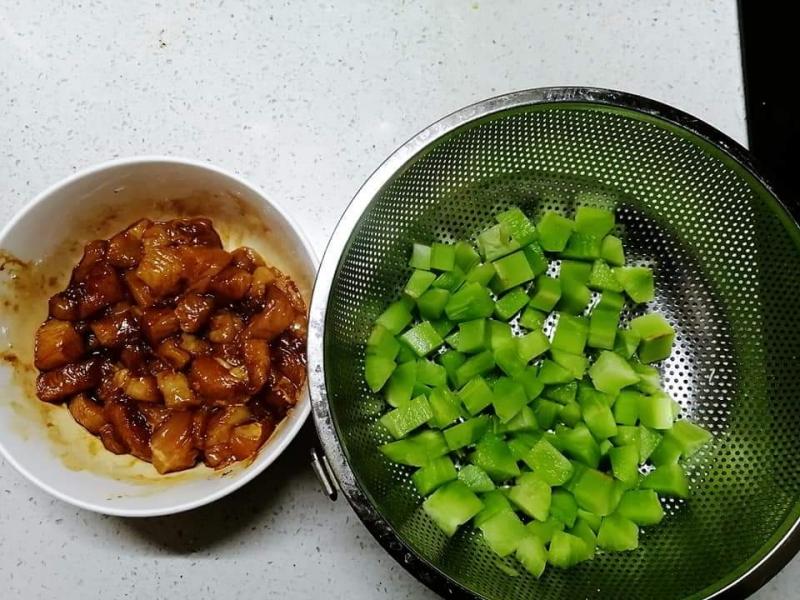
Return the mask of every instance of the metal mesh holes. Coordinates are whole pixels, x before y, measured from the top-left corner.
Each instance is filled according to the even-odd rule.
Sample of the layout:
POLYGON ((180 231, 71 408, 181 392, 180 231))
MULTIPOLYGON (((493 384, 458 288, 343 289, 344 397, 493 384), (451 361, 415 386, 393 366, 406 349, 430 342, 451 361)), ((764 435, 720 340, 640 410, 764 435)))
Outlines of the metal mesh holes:
POLYGON ((770 540, 793 524, 800 492, 800 364, 800 280, 795 273, 800 257, 797 227, 770 194, 724 153, 685 130, 642 113, 595 104, 540 104, 501 112, 464 125, 416 156, 373 199, 353 231, 330 290, 323 342, 330 413, 354 475, 376 508, 405 543, 442 572, 477 595, 496 599, 617 598, 680 598, 714 591, 740 574, 747 564, 768 550, 770 540), (568 571, 551 569, 538 581, 523 572, 511 577, 507 568, 470 529, 448 541, 422 512, 407 468, 387 462, 375 449, 383 440, 375 423, 383 408, 382 399, 369 393, 363 381, 363 346, 375 316, 395 297, 408 275, 407 260, 411 243, 474 237, 505 206, 516 204, 535 220, 547 208, 569 215, 586 192, 615 197, 619 232, 632 262, 655 267, 658 299, 647 309, 662 311, 677 328, 676 352, 661 366, 666 387, 682 406, 682 416, 689 416, 715 433, 715 441, 690 460, 691 500, 665 504, 668 516, 659 527, 644 529, 639 550, 631 553, 598 555, 595 560, 568 571))

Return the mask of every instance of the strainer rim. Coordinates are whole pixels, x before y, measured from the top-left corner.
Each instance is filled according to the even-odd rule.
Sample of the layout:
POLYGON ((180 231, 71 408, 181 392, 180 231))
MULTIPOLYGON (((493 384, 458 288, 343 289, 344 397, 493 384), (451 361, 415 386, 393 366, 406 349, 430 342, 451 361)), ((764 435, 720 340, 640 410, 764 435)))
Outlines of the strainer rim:
MULTIPOLYGON (((603 105, 638 112, 685 130, 717 148, 744 168, 753 179, 766 190, 799 230, 798 214, 780 199, 748 150, 713 126, 690 114, 650 98, 612 89, 593 87, 559 86, 516 91, 485 99, 453 112, 425 128, 394 151, 362 184, 340 218, 326 246, 315 281, 309 315, 308 360, 309 383, 313 420, 324 452, 343 495, 369 531, 391 556, 420 581, 443 597, 458 598, 482 598, 477 594, 465 588, 407 545, 375 507, 368 494, 355 475, 333 421, 327 394, 324 366, 324 333, 328 301, 336 272, 357 223, 372 201, 400 170, 435 141, 474 121, 499 113, 527 106, 570 103, 603 105)), ((765 555, 722 588, 714 590, 716 583, 692 596, 698 598, 739 598, 755 592, 783 568, 800 550, 800 516, 765 555)))

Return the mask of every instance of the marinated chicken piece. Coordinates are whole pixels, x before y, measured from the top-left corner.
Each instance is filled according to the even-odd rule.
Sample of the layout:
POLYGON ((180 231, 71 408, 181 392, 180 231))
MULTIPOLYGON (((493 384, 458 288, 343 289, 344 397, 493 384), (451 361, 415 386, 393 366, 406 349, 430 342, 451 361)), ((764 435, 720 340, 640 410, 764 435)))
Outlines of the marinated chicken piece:
POLYGON ((91 433, 96 435, 100 433, 101 429, 107 422, 105 418, 103 408, 92 400, 85 394, 78 394, 70 399, 68 403, 68 410, 76 421, 91 433))
POLYGON ((36 381, 37 395, 42 401, 54 403, 62 401, 67 398, 78 393, 87 391, 99 385, 101 374, 101 359, 93 357, 82 362, 70 363, 56 369, 40 373, 36 381))
POLYGON ((154 431, 150 441, 153 465, 160 474, 186 469, 194 466, 199 451, 193 446, 192 431, 192 413, 187 411, 178 411, 172 413, 170 417, 164 421, 162 425, 154 431))
POLYGON ((176 316, 178 317, 180 328, 183 332, 190 333, 196 332, 206 325, 213 311, 214 305, 213 299, 196 293, 188 293, 180 298, 175 309, 176 316))
POLYGON ((85 350, 84 341, 70 322, 52 319, 41 325, 37 331, 35 340, 34 361, 36 368, 43 370, 48 370, 60 367, 76 360, 82 356, 85 350))
POLYGON ((152 463, 161 474, 191 468, 200 460, 212 468, 222 468, 255 455, 293 404, 305 380, 306 308, 293 282, 251 248, 243 247, 226 252, 209 219, 191 218, 156 223, 144 218, 108 239, 88 243, 66 289, 50 297, 47 321, 36 331, 34 361, 39 371, 36 394, 45 402, 66 402, 72 417, 115 454, 131 454, 152 463))

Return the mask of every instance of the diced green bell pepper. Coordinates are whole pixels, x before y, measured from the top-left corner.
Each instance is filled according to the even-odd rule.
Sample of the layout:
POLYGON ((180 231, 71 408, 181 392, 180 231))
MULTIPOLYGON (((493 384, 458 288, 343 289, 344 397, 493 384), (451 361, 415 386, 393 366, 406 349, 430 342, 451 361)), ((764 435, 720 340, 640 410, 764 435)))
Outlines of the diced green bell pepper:
POLYGON ((588 234, 602 237, 607 235, 615 226, 615 218, 613 212, 605 209, 588 206, 581 206, 577 208, 575 218, 575 230, 580 233, 588 234))
POLYGON ((529 362, 547 351, 550 347, 550 343, 546 335, 541 330, 536 330, 516 338, 517 352, 524 362, 529 362))
POLYGON ((561 406, 560 404, 544 399, 537 399, 533 408, 534 408, 534 413, 539 424, 542 429, 548 429, 552 427, 559 414, 561 406))
POLYGON ((639 438, 640 464, 643 464, 650 456, 655 449, 659 444, 662 438, 661 434, 650 429, 640 424, 638 440, 639 438))
POLYGON ((532 408, 528 406, 523 406, 519 413, 506 423, 505 422, 504 430, 510 432, 531 432, 539 429, 535 415, 532 408))
POLYGON ((518 251, 501 258, 493 261, 496 274, 491 283, 491 287, 495 293, 500 293, 519 285, 534 279, 536 275, 530 265, 524 252, 518 251))
POLYGON ((481 500, 461 482, 456 480, 441 487, 423 502, 423 509, 428 515, 446 535, 452 537, 460 526, 479 513, 483 506, 481 500))
POLYGON ((386 413, 380 418, 380 422, 384 425, 394 438, 398 439, 403 437, 418 427, 426 423, 433 417, 433 413, 429 403, 425 396, 420 396, 411 400, 407 403, 386 413))
POLYGON ((569 371, 575 379, 581 379, 584 375, 588 367, 588 358, 582 354, 575 354, 555 349, 551 349, 550 354, 554 362, 569 371))
POLYGON ((537 276, 547 271, 549 263, 542 248, 535 240, 522 249, 535 276, 537 276))
POLYGON ((614 344, 620 319, 620 313, 616 310, 606 310, 596 307, 592 312, 589 321, 588 346, 592 348, 611 350, 614 348, 614 344))
POLYGON ((600 547, 608 551, 617 552, 632 550, 638 548, 638 527, 634 522, 619 515, 615 514, 604 517, 597 536, 597 542, 600 547))
POLYGON ((561 427, 557 428, 556 434, 563 447, 564 452, 579 461, 592 468, 596 468, 599 464, 600 458, 600 452, 599 447, 588 428, 585 425, 579 424, 573 428, 561 427))
POLYGON ((519 325, 530 330, 540 330, 544 324, 547 318, 547 314, 529 306, 528 305, 520 316, 519 321, 519 325))
POLYGON ((500 423, 506 423, 519 413, 522 408, 527 404, 528 400, 523 386, 519 383, 508 377, 500 377, 495 383, 493 389, 493 403, 495 412, 500 419, 500 423))
POLYGON ((386 457, 394 462, 407 465, 420 467, 425 465, 435 458, 446 455, 449 450, 442 433, 437 431, 427 430, 410 437, 382 445, 379 449, 386 457))
POLYGON ((653 394, 662 391, 660 380, 660 374, 657 368, 650 365, 643 364, 638 362, 631 362, 632 366, 640 377, 640 381, 638 382, 636 387, 643 392, 649 394, 653 394))
POLYGON ((420 357, 426 356, 441 346, 445 342, 429 321, 423 321, 410 329, 401 335, 400 339, 420 357))
POLYGON ((627 359, 630 359, 636 351, 640 341, 640 337, 638 333, 634 331, 620 328, 618 329, 614 344, 614 352, 627 359))
POLYGON ((417 368, 416 361, 409 361, 398 365, 390 377, 384 389, 384 396, 388 404, 395 408, 405 404, 411 400, 416 378, 417 368))
POLYGON ((568 382, 570 383, 549 386, 544 392, 545 397, 563 404, 574 402, 579 384, 575 381, 568 382))
POLYGON ((451 481, 457 479, 458 474, 452 461, 449 457, 445 456, 433 459, 426 465, 417 470, 412 476, 412 480, 419 493, 423 496, 426 496, 442 485, 451 481))
POLYGON ((467 273, 465 277, 465 282, 470 283, 476 283, 484 287, 487 287, 496 274, 494 266, 490 261, 486 263, 478 264, 472 267, 467 273))
POLYGON ((381 390, 396 368, 396 364, 394 360, 380 355, 367 355, 365 358, 365 379, 370 390, 375 393, 381 390))
POLYGON ((657 467, 664 465, 677 463, 681 456, 681 447, 670 435, 671 432, 668 431, 661 440, 659 444, 653 451, 649 458, 652 464, 657 467))
POLYGON ((579 537, 562 531, 557 531, 553 535, 548 552, 548 561, 552 566, 564 569, 571 567, 586 559, 588 552, 586 542, 579 537))
POLYGON ((569 239, 565 248, 561 252, 561 256, 572 259, 592 261, 600 257, 602 242, 602 238, 596 235, 583 233, 575 232, 569 239))
POLYGON ((556 306, 561 296, 562 290, 562 282, 558 279, 554 279, 545 275, 540 275, 536 280, 534 286, 534 292, 530 301, 529 306, 540 311, 549 312, 556 306))
POLYGON ((636 425, 639 417, 639 406, 643 399, 643 395, 638 392, 631 390, 622 390, 619 394, 614 404, 614 417, 617 424, 622 425, 636 425))
POLYGON ((561 285, 561 296, 558 304, 560 311, 572 314, 578 314, 584 310, 588 304, 591 298, 591 290, 584 284, 571 279, 560 279, 561 285))
POLYGON ((532 576, 539 578, 545 570, 548 554, 546 548, 538 538, 532 535, 528 534, 519 541, 516 550, 515 557, 532 576))
POLYGON ((630 520, 640 526, 656 525, 662 521, 664 517, 664 511, 657 494, 654 490, 629 490, 623 494, 616 512, 620 516, 630 520))
POLYGON ((570 279, 583 284, 587 284, 592 270, 592 264, 585 262, 565 259, 561 261, 559 276, 560 280, 570 279))
POLYGON ((520 355, 517 349, 517 343, 504 346, 494 351, 494 359, 497 366, 507 375, 512 377, 517 376, 526 370, 527 364, 520 355))
POLYGON ((582 354, 584 350, 588 335, 588 321, 583 317, 579 317, 561 312, 559 314, 552 341, 552 349, 561 350, 574 354, 582 354))
POLYGON ((455 327, 455 323, 445 318, 441 318, 430 322, 436 332, 443 338, 449 334, 453 329, 455 327))
POLYGON ((493 351, 514 343, 514 338, 513 331, 510 325, 506 323, 492 319, 488 319, 489 335, 489 348, 493 351))
POLYGON ((405 301, 401 300, 392 303, 387 308, 376 320, 376 324, 382 326, 396 336, 413 320, 413 316, 408 305, 405 301))
POLYGON ((367 341, 366 354, 380 356, 389 359, 394 360, 399 352, 400 344, 396 339, 393 334, 381 325, 376 325, 373 329, 367 341))
POLYGON ((602 351, 594 363, 589 369, 589 375, 595 387, 601 391, 616 396, 624 387, 635 384, 639 381, 639 377, 627 361, 617 354, 609 351, 602 351))
POLYGON ((644 477, 641 483, 641 488, 654 490, 659 493, 680 498, 687 498, 689 494, 689 481, 681 465, 677 464, 666 464, 658 467, 644 477))
POLYGON ((606 474, 594 469, 586 469, 580 475, 573 488, 573 493, 579 507, 600 516, 610 515, 615 509, 619 499, 614 480, 606 474))
POLYGON ((587 552, 585 557, 586 561, 594 557, 596 542, 596 536, 594 531, 586 521, 581 519, 577 519, 575 525, 567 532, 577 537, 578 537, 584 541, 585 547, 587 552))
POLYGON ((523 512, 530 517, 542 521, 548 520, 551 501, 551 488, 542 478, 533 473, 525 473, 517 478, 515 485, 509 489, 508 496, 509 500, 523 512))
POLYGON ((578 403, 573 401, 562 406, 559 414, 561 421, 569 427, 573 427, 581 421, 582 415, 581 408, 578 403))
POLYGON ((409 266, 415 269, 430 270, 431 247, 423 244, 413 243, 412 254, 409 261, 409 266))
POLYGON ((621 312, 625 305, 625 299, 623 295, 619 293, 606 290, 601 295, 595 309, 613 311, 618 313, 621 312))
POLYGON ((475 449, 469 456, 469 462, 480 467, 494 480, 499 482, 516 477, 520 473, 518 465, 507 444, 500 438, 493 434, 486 434, 477 443, 475 449))
POLYGON ((528 367, 523 371, 514 376, 515 380, 522 384, 529 402, 538 397, 544 389, 544 384, 538 379, 538 370, 534 367, 528 367))
POLYGON ((465 355, 455 350, 448 350, 439 356, 439 361, 444 368, 447 374, 447 379, 451 386, 456 387, 456 370, 468 359, 465 355))
POLYGON ((425 359, 419 359, 416 363, 417 367, 416 380, 418 382, 432 387, 445 386, 447 381, 445 368, 439 364, 425 359))
POLYGON ((654 312, 632 319, 630 326, 639 336, 641 340, 638 347, 638 353, 640 360, 644 363, 652 363, 666 358, 670 355, 675 334, 674 330, 662 315, 654 312))
POLYGON ((453 292, 460 288, 467 278, 459 269, 455 268, 450 271, 441 272, 432 283, 432 287, 435 289, 442 289, 453 292))
POLYGON ((489 330, 487 323, 487 319, 483 318, 459 323, 459 334, 458 351, 465 353, 475 353, 486 349, 488 344, 489 330))
POLYGON ((456 382, 457 386, 462 387, 469 381, 478 375, 483 375, 491 371, 495 366, 494 354, 490 351, 485 351, 468 358, 456 371, 456 382))
POLYGON ((619 267, 623 266, 625 262, 625 256, 622 241, 614 235, 607 235, 603 240, 601 246, 601 257, 610 264, 619 267))
POLYGON ((413 271, 404 288, 404 294, 412 299, 416 300, 422 296, 428 289, 436 278, 435 274, 429 271, 417 269, 413 271))
POLYGON ((527 532, 536 538, 543 544, 549 544, 555 532, 564 530, 564 523, 551 516, 546 520, 544 521, 531 521, 526 526, 527 532))
POLYGON ((422 318, 429 320, 438 319, 443 315, 445 307, 450 296, 449 290, 438 288, 430 288, 417 299, 417 307, 422 318))
POLYGON ((524 246, 535 240, 537 236, 536 228, 522 211, 518 207, 513 207, 505 211, 498 213, 495 217, 499 224, 504 224, 512 237, 520 246, 524 246))
POLYGON ((582 521, 588 525, 595 534, 597 533, 601 524, 602 520, 600 516, 585 510, 581 508, 578 508, 578 520, 582 521))
POLYGON ((580 399, 581 412, 586 425, 596 440, 604 440, 616 435, 617 431, 617 427, 611 409, 607 403, 593 395, 587 395, 580 399))
POLYGON ((564 250, 572 234, 576 224, 571 220, 552 211, 547 211, 543 215, 536 227, 539 235, 539 241, 544 250, 551 252, 560 252, 564 250))
POLYGON ((573 373, 555 362, 545 358, 542 362, 538 376, 541 382, 546 385, 561 384, 568 383, 574 380, 573 373))
POLYGON ((432 270, 443 271, 452 271, 455 266, 455 248, 451 245, 440 243, 435 243, 431 245, 430 262, 430 266, 432 270))
POLYGON ((437 387, 430 393, 429 402, 433 415, 429 422, 430 426, 441 429, 450 425, 462 416, 459 399, 455 394, 445 387, 437 387))
POLYGON ((397 355, 396 359, 397 365, 403 364, 408 362, 412 362, 416 365, 417 356, 415 352, 405 344, 400 344, 400 348, 397 355))
POLYGON ((471 415, 476 415, 482 411, 493 402, 494 399, 492 390, 482 377, 476 376, 468 381, 465 386, 458 391, 457 394, 463 404, 471 415))
POLYGON ((479 527, 483 534, 484 539, 492 550, 501 557, 507 556, 516 550, 521 540, 527 535, 527 531, 524 525, 517 515, 513 511, 509 510, 497 514, 482 523, 479 527))
POLYGON ((650 429, 663 430, 670 429, 673 425, 673 416, 672 399, 664 392, 657 392, 656 394, 648 396, 641 394, 638 409, 639 418, 642 424, 650 429))
POLYGON ((445 313, 449 319, 458 322, 488 317, 493 313, 494 307, 494 302, 488 290, 477 283, 466 283, 457 291, 451 295, 445 307, 445 313))
POLYGON ((672 429, 667 435, 675 440, 681 449, 682 454, 685 458, 691 456, 712 439, 712 435, 708 431, 696 424, 683 420, 679 420, 674 424, 672 429))
POLYGON ((489 492, 495 489, 495 484, 484 470, 475 465, 468 464, 461 467, 458 473, 458 479, 465 483, 466 486, 474 492, 489 492))
POLYGON ((514 251, 520 249, 520 244, 513 239, 509 228, 506 224, 501 223, 485 230, 478 235, 477 240, 478 248, 481 255, 486 261, 493 261, 514 251))
POLYGON ((568 481, 572 475, 573 471, 572 463, 558 450, 551 445, 546 439, 540 439, 531 450, 530 459, 532 467, 537 474, 551 486, 555 486, 562 485, 568 481))
POLYGON ((502 491, 496 489, 485 493, 481 494, 480 498, 483 504, 483 508, 474 518, 475 525, 479 526, 494 516, 502 512, 512 511, 512 506, 502 491))
POLYGON ((622 292, 623 288, 615 276, 612 270, 605 261, 599 259, 594 261, 589 279, 587 284, 589 288, 600 291, 622 292))
POLYGON ((573 527, 576 520, 578 507, 573 495, 565 490, 558 489, 553 491, 551 496, 550 513, 552 516, 561 521, 568 527, 573 527))
POLYGON ((615 478, 630 486, 634 486, 638 482, 639 476, 638 468, 639 464, 639 453, 638 448, 634 445, 610 448, 609 455, 613 473, 615 478))
POLYGON ((487 432, 491 423, 488 415, 480 415, 448 428, 443 431, 444 438, 448 448, 452 451, 474 444, 480 440, 487 432))
POLYGON ((516 287, 505 294, 495 302, 494 315, 495 317, 504 321, 508 321, 528 304, 530 298, 522 287, 516 287))
POLYGON ((614 274, 619 283, 631 299, 637 303, 644 303, 654 300, 654 277, 651 269, 647 267, 633 266, 631 267, 615 267, 614 274))
POLYGON ((464 241, 459 241, 454 245, 455 259, 455 266, 464 273, 467 273, 480 262, 480 257, 471 244, 464 241))

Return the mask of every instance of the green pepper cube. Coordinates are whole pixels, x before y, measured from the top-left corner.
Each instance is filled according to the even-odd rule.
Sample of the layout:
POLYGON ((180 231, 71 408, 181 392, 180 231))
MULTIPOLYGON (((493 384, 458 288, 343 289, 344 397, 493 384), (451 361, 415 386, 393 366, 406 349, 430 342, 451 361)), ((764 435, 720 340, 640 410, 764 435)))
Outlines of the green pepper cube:
POLYGON ((567 532, 577 537, 578 537, 584 541, 586 552, 584 559, 588 560, 594 557, 596 542, 596 536, 594 531, 586 521, 581 519, 577 519, 575 525, 567 532))
POLYGON ((563 447, 561 450, 573 458, 594 469, 599 465, 600 459, 600 450, 598 444, 587 427, 581 423, 572 428, 560 426, 556 429, 556 436, 563 447))
POLYGON ((616 512, 620 516, 625 518, 635 523, 640 526, 656 525, 662 521, 664 517, 664 511, 657 494, 654 490, 629 490, 623 494, 616 512))
POLYGON ((455 327, 455 323, 445 318, 441 318, 430 322, 433 327, 443 338, 449 334, 455 327))
POLYGON ((577 513, 578 507, 573 495, 565 490, 558 489, 552 492, 551 498, 550 513, 552 516, 561 521, 568 527, 573 527, 577 518, 577 513))
POLYGON ((662 437, 658 432, 653 431, 642 425, 640 425, 638 438, 640 455, 639 460, 642 465, 651 455, 657 446, 660 444, 662 437))
POLYGON ((634 266, 632 267, 617 267, 613 271, 616 278, 629 297, 636 303, 642 303, 651 301, 655 298, 654 291, 654 277, 651 269, 647 267, 634 266))
POLYGON ((420 357, 426 356, 442 345, 445 342, 429 321, 423 321, 400 336, 400 339, 420 357))
POLYGON ((460 526, 468 521, 482 510, 483 505, 480 499, 461 482, 456 480, 446 484, 434 492, 423 504, 423 509, 426 513, 447 536, 452 537, 460 526))
POLYGON ((461 412, 459 400, 455 394, 445 387, 437 387, 431 392, 428 400, 433 414, 432 418, 428 421, 430 426, 441 429, 450 425, 461 417, 461 412))
POLYGON ((523 371, 514 376, 515 380, 522 384, 529 402, 538 397, 544 389, 544 384, 538 379, 538 370, 534 367, 528 367, 523 371))
POLYGON ((404 289, 405 295, 415 300, 421 297, 428 289, 436 278, 435 274, 429 271, 419 269, 414 271, 413 271, 404 289))
POLYGON ((602 351, 594 363, 589 369, 589 375, 596 389, 616 397, 622 388, 638 383, 639 377, 627 361, 617 354, 609 351, 602 351))
POLYGON ((505 431, 512 432, 533 432, 539 429, 538 423, 532 408, 524 405, 518 414, 505 424, 505 431))
POLYGON ((511 487, 508 493, 509 500, 521 510, 525 514, 540 521, 546 521, 549 515, 551 500, 551 487, 540 477, 533 473, 525 473, 517 478, 515 486, 511 487))
POLYGON ((527 259, 524 252, 518 251, 492 262, 493 263, 496 273, 492 283, 493 292, 499 293, 531 280, 536 276, 527 259))
POLYGON ((581 398, 580 404, 584 422, 594 437, 599 440, 605 440, 617 434, 617 426, 612 413, 611 409, 608 404, 594 395, 588 395, 581 398))
POLYGON ((441 365, 425 359, 420 359, 416 361, 417 368, 416 381, 422 384, 427 385, 432 387, 445 386, 447 382, 445 368, 441 365))
POLYGON ((449 271, 441 272, 432 283, 432 287, 435 289, 443 289, 452 292, 458 289, 464 282, 466 278, 465 274, 455 267, 453 270, 449 271))
POLYGON ((653 451, 649 458, 652 464, 657 467, 664 465, 677 463, 681 456, 681 450, 680 446, 670 434, 672 432, 667 432, 662 438, 658 446, 653 451))
POLYGON ((458 479, 462 481, 468 488, 474 492, 489 492, 495 489, 495 484, 484 470, 475 465, 467 464, 462 467, 458 472, 458 479))
POLYGON ((601 456, 602 457, 608 456, 609 452, 614 447, 610 439, 605 439, 599 443, 599 447, 601 456))
POLYGON ((536 280, 534 287, 534 293, 529 304, 533 308, 541 311, 548 312, 552 310, 558 302, 561 296, 561 281, 541 274, 536 280))
POLYGON ((570 237, 566 246, 561 252, 561 256, 572 259, 592 261, 600 257, 602 242, 602 237, 591 234, 576 232, 570 237))
POLYGON ((459 346, 458 351, 466 353, 474 353, 486 349, 487 345, 489 332, 486 319, 483 318, 459 323, 459 346))
POLYGON ((613 350, 620 318, 620 313, 616 310, 604 310, 597 307, 592 311, 589 321, 589 330, 587 343, 589 347, 593 348, 609 350, 613 350))
POLYGON ((661 494, 683 498, 687 498, 689 494, 689 481, 681 465, 677 464, 661 465, 645 476, 641 483, 641 488, 646 489, 652 489, 661 494))
POLYGON ((517 515, 513 511, 509 510, 497 514, 482 523, 479 527, 483 534, 484 539, 492 550, 501 557, 504 557, 515 552, 521 540, 528 535, 524 525, 517 515))
POLYGON ((632 550, 638 548, 638 527, 634 522, 617 514, 604 517, 597 535, 597 542, 600 547, 608 551, 617 552, 632 550))
POLYGON ((514 339, 513 332, 510 324, 491 319, 488 321, 489 333, 489 346, 492 351, 497 350, 505 346, 512 344, 514 339))
POLYGON ((417 470, 412 476, 412 481, 420 494, 426 496, 445 483, 456 480, 458 475, 452 460, 448 456, 434 458, 426 465, 417 470))
POLYGON ((380 418, 380 422, 384 425, 394 438, 398 439, 403 437, 418 427, 426 423, 433 417, 433 413, 429 403, 425 396, 420 396, 411 400, 400 407, 396 408, 385 414, 380 418))
POLYGON ((518 353, 516 344, 510 344, 502 347, 494 351, 494 359, 497 366, 507 375, 511 377, 519 376, 526 368, 527 364, 518 353))
POLYGON ((435 243, 431 245, 430 260, 430 265, 432 270, 443 271, 452 271, 455 266, 455 248, 451 245, 440 243, 435 243))
POLYGON ((617 424, 622 425, 636 425, 639 417, 639 406, 644 400, 644 396, 638 392, 631 390, 622 390, 619 394, 614 404, 614 418, 617 424))
POLYGON ((493 389, 493 404, 497 415, 500 419, 500 423, 506 423, 519 413, 522 408, 527 404, 528 400, 523 386, 519 383, 507 377, 499 377, 495 383, 493 389))
POLYGON ((558 450, 544 438, 541 438, 531 450, 530 461, 535 472, 551 486, 557 486, 562 485, 568 481, 572 475, 573 471, 572 463, 558 450))
POLYGON ((424 292, 417 300, 417 307, 422 318, 429 320, 439 319, 443 315, 444 309, 450 296, 449 290, 438 288, 432 288, 424 292))
POLYGON ((488 289, 476 283, 466 283, 458 290, 451 295, 445 307, 445 313, 448 319, 458 322, 484 318, 491 316, 494 310, 494 302, 488 289))
POLYGON ((544 544, 535 536, 528 534, 519 541, 516 550, 515 557, 532 576, 539 578, 545 570, 548 555, 544 544))
POLYGON ((524 246, 535 240, 537 235, 536 229, 525 214, 518 207, 513 207, 505 211, 498 213, 495 217, 499 224, 504 224, 512 237, 520 246, 524 246))
POLYGON ((587 546, 585 541, 579 537, 562 531, 557 531, 553 535, 548 552, 548 562, 555 567, 565 569, 574 566, 586 558, 588 551, 587 546))
POLYGON ((561 295, 558 305, 560 310, 567 313, 578 314, 584 310, 591 299, 591 291, 586 285, 571 279, 560 279, 561 295))
POLYGON ((491 281, 494 277, 496 273, 493 263, 488 262, 473 266, 466 274, 465 281, 469 283, 477 283, 484 287, 488 286, 491 281))
POLYGON ((649 396, 641 395, 638 410, 639 418, 642 424, 652 429, 661 430, 666 430, 671 428, 673 424, 672 399, 664 392, 660 392, 649 396))
POLYGON ((413 319, 413 316, 410 311, 408 304, 401 300, 393 303, 376 319, 376 324, 380 325, 395 335, 399 334, 413 319))
POLYGON ((513 316, 527 305, 530 299, 524 289, 520 287, 516 287, 505 294, 495 302, 494 316, 504 321, 509 321, 513 316))
POLYGON ((445 342, 454 350, 461 352, 460 332, 456 331, 445 338, 445 342))
POLYGON ((411 400, 414 386, 416 382, 417 366, 415 361, 410 361, 398 365, 388 380, 384 388, 384 397, 389 405, 393 407, 398 407, 405 404, 411 400))
POLYGON ((588 337, 588 325, 587 320, 583 317, 579 317, 563 313, 559 313, 559 317, 555 329, 552 342, 552 349, 561 350, 574 354, 579 354, 583 353, 588 337))
POLYGON ((473 378, 479 375, 483 375, 491 371, 495 366, 494 354, 488 350, 469 357, 456 371, 455 379, 458 387, 462 387, 473 378))
POLYGON ((480 263, 480 256, 469 242, 459 241, 454 245, 455 259, 455 266, 463 272, 467 273, 475 266, 480 263))
POLYGON ((594 469, 586 469, 581 473, 579 478, 575 483, 573 492, 579 507, 600 516, 605 516, 610 514, 614 511, 619 500, 614 480, 604 473, 594 469))
POLYGON ((564 250, 572 234, 575 227, 575 222, 552 211, 547 211, 543 215, 537 226, 540 244, 547 252, 560 252, 564 250))
POLYGON ((529 330, 541 330, 547 318, 547 314, 530 306, 527 306, 519 318, 519 325, 529 330))
POLYGON ((575 218, 575 230, 580 233, 589 234, 602 237, 607 235, 615 226, 615 218, 613 212, 608 210, 589 206, 581 206, 577 208, 575 218))
POLYGON ((603 240, 601 244, 601 258, 610 264, 619 267, 623 266, 625 262, 625 256, 622 242, 618 237, 611 235, 607 235, 603 240))
POLYGON ((396 364, 393 359, 378 355, 367 355, 365 358, 365 379, 369 388, 373 392, 377 392, 381 390, 396 368, 396 364))
POLYGON ((508 226, 504 223, 500 223, 485 230, 479 234, 477 240, 478 248, 480 253, 486 261, 493 261, 514 251, 520 249, 520 244, 513 239, 508 226))
POLYGON ((538 377, 541 382, 546 385, 561 384, 569 383, 574 380, 573 373, 551 360, 546 359, 542 361, 538 377))
MULTIPOLYGON (((474 518, 475 525, 479 526, 494 516, 502 512, 507 512, 512 510, 511 504, 502 491, 495 489, 481 495, 483 506, 481 510, 474 518)), ((473 465, 465 465, 462 470, 467 466, 473 465)))
POLYGON ((569 427, 573 427, 578 424, 581 420, 582 415, 580 406, 577 402, 569 402, 562 406, 559 415, 561 421, 569 427))
POLYGON ((380 356, 390 359, 395 359, 401 346, 392 333, 381 325, 375 325, 367 341, 367 354, 380 356))
POLYGON ((541 330, 536 330, 516 338, 517 352, 524 362, 529 362, 547 351, 550 347, 550 343, 546 335, 541 330))
POLYGON ((456 370, 468 359, 465 355, 455 350, 448 350, 439 356, 439 361, 444 368, 447 374, 447 379, 451 386, 456 387, 456 370))
POLYGON ((641 361, 648 364, 664 359, 670 355, 675 335, 675 331, 661 314, 651 313, 632 319, 630 326, 632 331, 636 332, 641 340, 638 347, 638 354, 641 361))
POLYGON ((638 333, 632 330, 618 329, 614 344, 614 352, 627 359, 631 358, 638 348, 640 341, 640 337, 638 333))
POLYGON ((662 391, 660 380, 660 374, 657 368, 650 365, 634 362, 632 365, 634 369, 640 377, 640 381, 637 385, 638 389, 645 393, 652 394, 662 391))
POLYGON ((399 364, 403 364, 409 362, 416 362, 417 357, 413 350, 404 344, 401 344, 395 361, 399 364))
POLYGON ((458 396, 470 415, 476 415, 493 402, 494 396, 491 389, 485 379, 479 375, 469 380, 465 386, 458 391, 458 396))
POLYGON ((500 438, 493 434, 486 434, 477 443, 474 450, 469 456, 469 462, 480 467, 494 480, 499 482, 518 476, 520 472, 516 461, 507 444, 500 438))
POLYGON ((639 452, 636 446, 631 445, 611 448, 609 454, 613 473, 615 478, 630 486, 635 486, 638 481, 639 475, 638 469, 639 463, 639 452))
POLYGON ((547 271, 549 263, 541 246, 536 242, 532 242, 523 248, 524 253, 533 273, 537 276, 547 271))
POLYGON ((587 284, 589 288, 600 291, 622 292, 623 288, 617 279, 611 267, 603 260, 595 260, 592 267, 589 279, 587 284))
POLYGON ((554 362, 569 371, 575 379, 581 379, 584 375, 588 367, 588 358, 581 354, 575 354, 561 350, 551 349, 550 353, 554 362))
POLYGON ((595 534, 599 529, 602 519, 600 516, 580 508, 578 510, 578 519, 586 523, 595 534))
POLYGON ((685 458, 691 456, 704 445, 711 441, 712 435, 705 429, 693 423, 684 420, 676 421, 668 435, 675 439, 681 449, 682 454, 685 458))
POLYGON ((588 281, 592 270, 592 265, 583 261, 567 260, 566 259, 561 261, 559 275, 559 279, 564 280, 569 279, 585 285, 588 281))
POLYGON ((449 450, 442 433, 437 431, 427 430, 416 435, 380 446, 380 451, 390 460, 397 463, 411 466, 422 467, 434 459, 447 454, 449 450))
POLYGON ((561 406, 557 403, 544 399, 538 399, 534 407, 534 413, 539 424, 542 429, 548 429, 552 427, 559 414, 561 406))
POLYGON ((528 533, 537 539, 543 544, 549 544, 554 534, 558 531, 563 531, 564 527, 564 523, 551 516, 546 521, 530 521, 526 526, 528 533))
POLYGON ((619 313, 621 312, 625 305, 625 297, 620 293, 606 290, 602 294, 596 306, 596 310, 602 310, 613 311, 619 313))
POLYGON ((412 254, 409 261, 409 266, 415 269, 430 270, 431 247, 427 245, 417 243, 413 243, 412 254))
POLYGON ((558 402, 565 405, 569 403, 574 402, 578 388, 578 384, 575 380, 568 383, 549 386, 546 390, 544 394, 547 398, 558 402))
POLYGON ((490 420, 488 415, 481 415, 448 428, 443 431, 444 438, 448 448, 452 451, 474 444, 483 437, 488 430, 490 425, 490 420))

